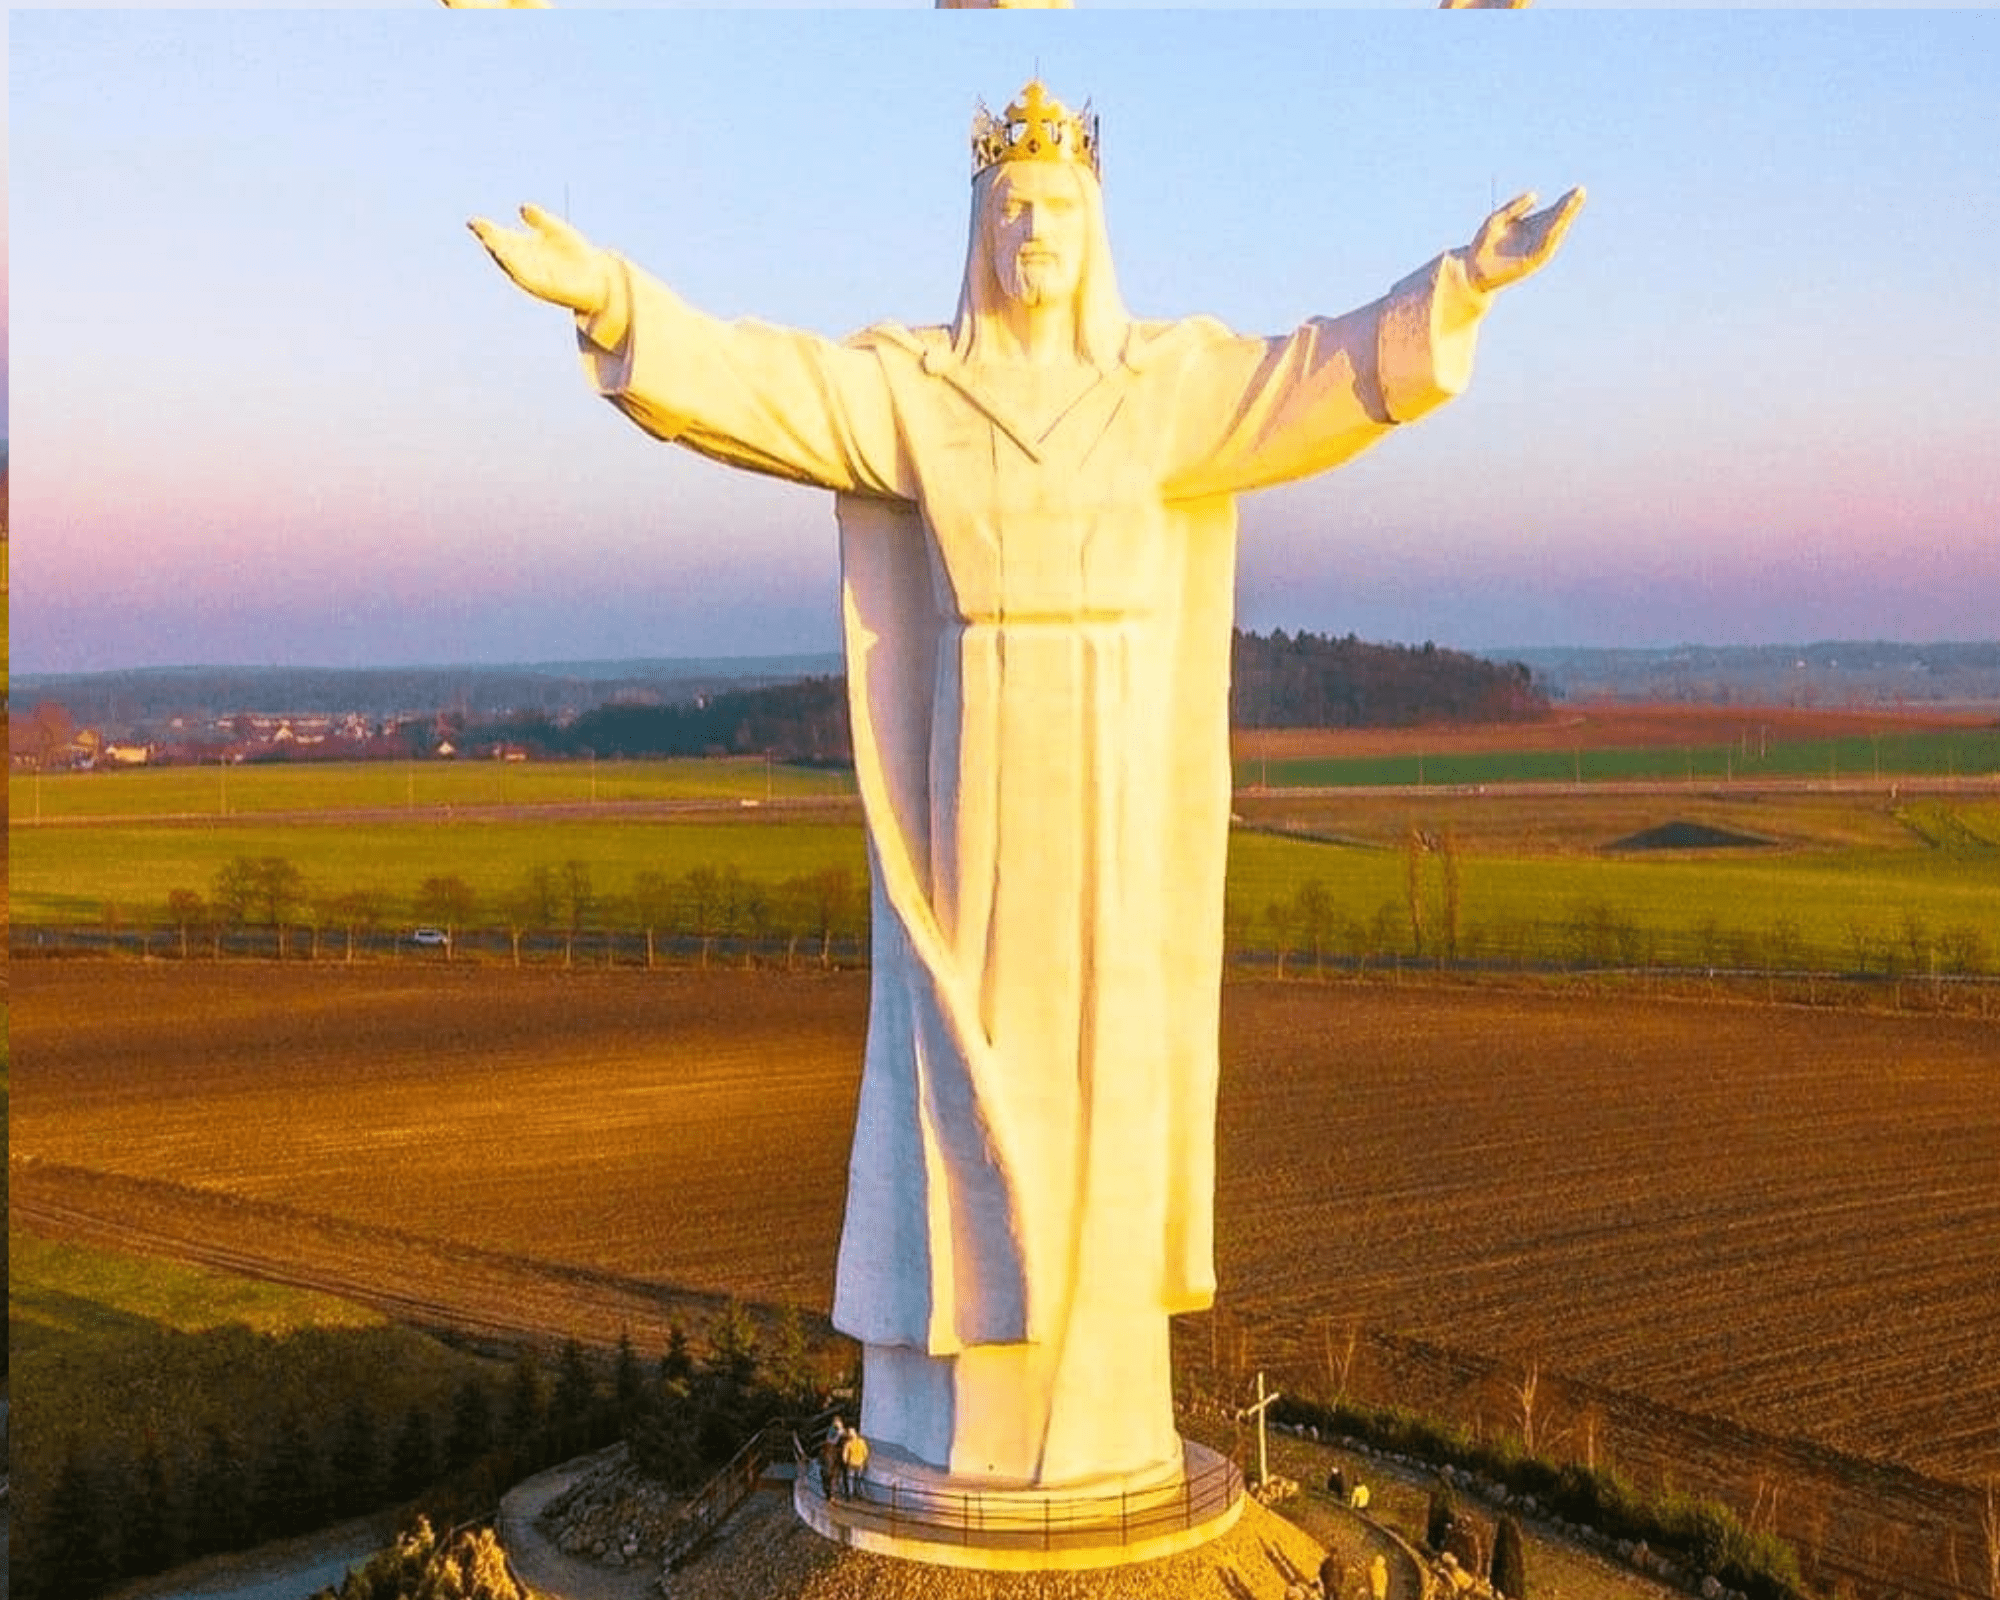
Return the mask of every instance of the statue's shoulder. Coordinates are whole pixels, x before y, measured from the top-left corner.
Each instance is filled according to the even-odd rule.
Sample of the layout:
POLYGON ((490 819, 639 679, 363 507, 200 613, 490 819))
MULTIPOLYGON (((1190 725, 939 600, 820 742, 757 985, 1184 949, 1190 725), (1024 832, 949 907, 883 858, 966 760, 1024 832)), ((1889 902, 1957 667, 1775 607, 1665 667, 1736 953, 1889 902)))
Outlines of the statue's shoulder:
POLYGON ((880 322, 857 332, 844 341, 850 348, 872 351, 887 357, 903 356, 919 364, 928 356, 948 351, 951 345, 950 329, 939 326, 912 328, 893 322, 880 322))
POLYGON ((1124 353, 1125 364, 1136 370, 1154 368, 1183 359, 1208 346, 1232 340, 1237 336, 1223 323, 1212 316, 1198 315, 1174 320, 1135 320, 1130 326, 1124 353))

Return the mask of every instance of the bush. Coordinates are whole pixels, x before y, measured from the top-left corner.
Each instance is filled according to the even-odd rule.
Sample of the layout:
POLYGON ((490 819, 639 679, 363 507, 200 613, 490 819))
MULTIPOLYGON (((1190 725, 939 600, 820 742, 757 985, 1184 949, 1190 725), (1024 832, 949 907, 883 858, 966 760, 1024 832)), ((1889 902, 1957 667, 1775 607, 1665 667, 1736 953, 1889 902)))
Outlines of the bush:
POLYGON ((339 1588, 322 1590, 313 1600, 528 1600, 524 1590, 515 1581, 491 1529, 466 1530, 441 1548, 428 1522, 420 1517, 413 1528, 343 1581, 339 1588))
POLYGON ((1502 1516, 1496 1530, 1489 1577, 1493 1588, 1509 1600, 1527 1600, 1527 1586, 1524 1543, 1519 1525, 1512 1516, 1502 1516))
POLYGON ((1434 1553, 1443 1552, 1449 1540, 1457 1517, 1456 1501, 1450 1489, 1442 1483, 1430 1489, 1424 1542, 1427 1549, 1434 1553))

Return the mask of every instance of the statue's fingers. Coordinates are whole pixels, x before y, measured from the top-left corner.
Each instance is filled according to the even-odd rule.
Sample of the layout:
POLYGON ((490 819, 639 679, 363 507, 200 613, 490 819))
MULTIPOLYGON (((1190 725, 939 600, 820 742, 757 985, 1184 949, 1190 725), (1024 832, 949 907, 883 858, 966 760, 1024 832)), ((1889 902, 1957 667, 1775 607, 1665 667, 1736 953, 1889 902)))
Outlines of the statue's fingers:
POLYGON ((1552 252, 1561 241, 1584 202, 1585 192, 1581 186, 1570 189, 1538 218, 1542 240, 1541 249, 1544 254, 1552 252))
POLYGON ((505 255, 506 243, 509 237, 507 231, 484 217, 475 217, 467 221, 468 228, 492 257, 503 267, 507 266, 505 255))
POLYGON ((554 242, 571 243, 582 243, 582 235, 563 219, 531 203, 525 203, 520 208, 521 217, 534 232, 554 242))

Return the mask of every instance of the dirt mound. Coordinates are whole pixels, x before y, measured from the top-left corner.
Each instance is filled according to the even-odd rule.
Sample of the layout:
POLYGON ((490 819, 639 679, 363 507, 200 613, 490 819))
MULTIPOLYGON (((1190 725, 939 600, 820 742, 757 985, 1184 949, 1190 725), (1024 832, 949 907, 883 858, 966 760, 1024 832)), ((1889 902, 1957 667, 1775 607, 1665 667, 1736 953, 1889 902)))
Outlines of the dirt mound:
POLYGON ((1670 851, 1773 847, 1774 840, 1677 819, 1627 836, 1604 847, 1611 851, 1670 851))

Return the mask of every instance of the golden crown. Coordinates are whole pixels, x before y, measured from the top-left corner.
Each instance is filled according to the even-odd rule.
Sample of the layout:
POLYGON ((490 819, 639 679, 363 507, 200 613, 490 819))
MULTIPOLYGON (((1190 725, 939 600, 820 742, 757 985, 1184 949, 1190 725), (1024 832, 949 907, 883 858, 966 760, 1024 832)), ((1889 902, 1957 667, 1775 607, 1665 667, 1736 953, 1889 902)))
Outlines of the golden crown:
POLYGON ((1087 164, 1094 175, 1100 175, 1098 118, 1087 103, 1077 114, 1049 95, 1040 80, 1031 80, 998 118, 981 101, 972 123, 971 146, 974 177, 1001 162, 1033 160, 1087 164))

